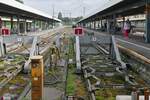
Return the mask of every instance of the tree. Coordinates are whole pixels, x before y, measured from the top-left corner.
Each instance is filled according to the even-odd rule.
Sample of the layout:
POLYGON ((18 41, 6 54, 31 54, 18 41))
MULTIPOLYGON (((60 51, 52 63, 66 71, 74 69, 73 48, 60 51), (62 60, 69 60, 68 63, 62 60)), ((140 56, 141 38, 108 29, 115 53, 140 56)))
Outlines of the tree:
POLYGON ((84 17, 80 16, 82 17, 77 17, 73 19, 74 22, 78 22, 79 21, 84 17))
POLYGON ((60 11, 58 14, 58 19, 62 20, 63 19, 62 14, 60 11))
POLYGON ((23 0, 16 0, 17 2, 24 3, 23 0))

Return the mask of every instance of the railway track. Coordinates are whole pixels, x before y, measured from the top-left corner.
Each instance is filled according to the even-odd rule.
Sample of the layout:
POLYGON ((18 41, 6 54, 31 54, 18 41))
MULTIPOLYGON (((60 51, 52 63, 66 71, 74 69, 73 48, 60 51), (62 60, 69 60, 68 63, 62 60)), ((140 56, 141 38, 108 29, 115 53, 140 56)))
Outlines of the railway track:
MULTIPOLYGON (((72 69, 66 69, 66 71, 70 71, 73 73, 69 73, 66 79, 65 78, 66 86, 65 88, 67 88, 67 78, 71 75, 75 76, 75 82, 78 84, 74 84, 78 86, 77 88, 75 85, 75 91, 76 89, 75 95, 68 95, 67 91, 66 94, 68 100, 73 100, 79 98, 84 100, 88 100, 80 97, 84 95, 85 96, 89 97, 89 100, 101 100, 101 99, 105 100, 110 99, 114 99, 116 95, 121 94, 119 95, 126 94, 130 94, 132 91, 132 87, 142 88, 147 87, 149 87, 147 79, 143 79, 144 76, 140 78, 140 74, 139 70, 134 70, 135 67, 125 69, 122 64, 127 64, 129 63, 125 61, 133 58, 126 58, 125 56, 125 60, 122 61, 122 56, 124 56, 124 54, 120 53, 121 60, 120 62, 120 58, 116 60, 115 56, 114 55, 112 56, 111 50, 109 47, 111 46, 110 43, 104 43, 105 41, 97 41, 99 42, 92 41, 92 43, 91 43, 87 41, 83 41, 88 43, 83 45, 81 42, 81 52, 82 50, 81 57, 82 69, 83 73, 83 77, 81 76, 75 75, 72 69), (80 94, 76 92, 78 91, 81 92, 82 95, 78 95, 80 94), (83 89, 82 93, 79 88, 79 87, 83 89), (83 83, 85 79, 86 83, 83 83), (88 88, 83 88, 85 86, 88 88), (99 43, 103 42, 103 44, 99 43), (90 96, 87 95, 90 94, 90 96)), ((56 33, 58 34, 49 35, 40 39, 41 42, 38 43, 39 49, 38 53, 44 56, 44 57, 45 62, 48 58, 49 49, 51 46, 52 42, 56 40, 57 35, 61 34, 60 33, 56 33)), ((20 80, 24 81, 23 76, 24 78, 24 74, 20 74, 21 70, 22 72, 22 67, 16 67, 16 70, 12 71, 11 71, 11 67, 7 69, 4 71, 8 73, 9 69, 14 76, 13 75, 7 79, 7 78, 1 83, 1 87, 7 90, 6 86, 12 88, 17 84, 11 84, 14 83, 10 81, 16 81, 20 80), (21 76, 18 78, 16 77, 21 76)), ((22 86, 17 86, 21 88, 21 92, 17 93, 19 94, 18 96, 19 100, 25 96, 29 91, 31 86, 30 81, 30 77, 26 77, 25 80, 28 80, 26 84, 23 86, 26 88, 22 88, 22 86)), ((72 58, 69 58, 68 66, 69 65, 70 67, 70 62, 74 62, 74 56, 70 54, 73 52, 68 53, 72 58)), ((18 51, 16 50, 15 52, 20 52, 19 48, 18 51)), ((21 52, 22 52, 26 49, 22 49, 21 52)), ((71 64, 72 68, 74 66, 75 67, 73 63, 73 66, 71 64)), ((28 49, 32 48, 30 46, 28 49)), ((91 39, 93 38, 89 38, 87 39, 91 39)), ((15 92, 11 92, 12 94, 15 92)), ((112 52, 116 53, 115 51, 112 52)), ((96 38, 99 39, 101 38, 96 38)), ((83 40, 85 39, 80 39, 83 40)), ((110 39, 109 42, 111 41, 110 39)), ((70 45, 65 45, 68 46, 70 45)), ((6 93, 1 93, 4 94, 6 93)))
MULTIPOLYGON (((26 94, 30 91, 31 86, 30 81, 30 75, 28 74, 21 74, 23 70, 23 68, 25 61, 27 61, 26 64, 28 64, 28 60, 27 62, 28 57, 28 55, 27 57, 26 59, 23 59, 24 63, 20 61, 21 62, 15 62, 16 64, 9 65, 9 64, 6 66, 11 66, 7 68, 5 68, 2 72, 1 70, 0 79, 1 79, 0 84, 1 89, 0 92, 1 95, 0 98, 4 95, 9 93, 10 96, 14 96, 15 98, 19 98, 16 100, 22 100, 26 94), (21 81, 25 83, 24 86, 19 86, 15 84, 20 84, 19 81, 21 81), (14 92, 12 91, 16 91, 15 90, 20 92, 14 92)), ((39 46, 39 53, 44 56, 46 56, 47 53, 50 53, 48 52, 51 45, 54 40, 53 38, 57 36, 60 33, 55 33, 57 34, 47 35, 46 38, 44 34, 44 37, 40 36, 41 40, 40 38, 41 41, 38 46, 39 46)), ((31 44, 26 44, 25 47, 20 46, 15 49, 11 50, 10 54, 7 55, 12 55, 9 57, 15 56, 19 56, 24 57, 24 50, 25 52, 28 48, 28 50, 31 50, 31 44)), ((25 53, 25 55, 27 55, 29 54, 27 53, 25 53)), ((9 59, 13 60, 12 58, 9 59)), ((5 67, 6 65, 6 64, 4 65, 5 67)))
MULTIPOLYGON (((149 82, 141 76, 140 72, 138 70, 134 70, 137 68, 138 69, 143 68, 146 66, 144 65, 138 66, 138 61, 136 61, 133 63, 129 63, 129 61, 133 62, 133 58, 131 57, 125 58, 123 59, 124 54, 120 53, 116 55, 115 56, 115 57, 120 56, 119 58, 114 59, 107 43, 102 43, 98 42, 92 43, 91 39, 93 39, 85 36, 85 38, 82 38, 81 36, 81 60, 83 73, 86 80, 86 85, 90 94, 90 100, 115 100, 116 95, 130 95, 133 90, 131 89, 134 87, 138 88, 136 89, 147 87, 149 88, 149 82), (126 68, 121 65, 121 64, 125 64, 126 68), (95 45, 96 44, 99 46, 95 47, 95 45), (86 41, 84 39, 86 38, 86 41), (89 39, 88 41, 87 38, 89 39), (91 45, 90 43, 91 41, 91 45)), ((96 41, 100 41, 102 40, 98 40, 96 41)), ((115 49, 117 47, 116 45, 115 49)), ((143 95, 142 92, 141 95, 143 95)))
POLYGON ((0 77, 0 88, 1 86, 0 93, 1 94, 0 97, 1 99, 3 95, 10 93, 9 95, 16 97, 18 97, 18 95, 22 92, 20 92, 22 88, 22 86, 17 85, 20 84, 20 81, 24 81, 24 83, 28 83, 29 81, 29 77, 28 79, 27 77, 28 81, 25 81, 22 76, 21 77, 19 73, 22 71, 25 58, 23 57, 26 55, 14 54, 8 54, 6 55, 4 56, 6 57, 1 58, 0 65, 1 67, 0 72, 1 70, 0 77), (13 91, 17 90, 16 91, 18 90, 18 92, 14 93, 13 91))
MULTIPOLYGON (((86 35, 80 39, 80 45, 82 70, 84 78, 82 79, 82 83, 87 87, 88 93, 86 94, 90 94, 89 99, 90 100, 115 100, 116 96, 119 95, 131 95, 133 88, 136 88, 140 90, 142 88, 146 88, 144 87, 150 88, 148 78, 144 78, 144 74, 143 77, 140 73, 140 68, 143 68, 147 65, 141 65, 140 67, 138 66, 140 62, 137 61, 133 62, 133 58, 131 57, 123 57, 125 56, 123 53, 119 52, 119 50, 116 43, 112 43, 110 42, 114 42, 115 39, 109 40, 104 37, 106 36, 95 36, 97 41, 91 37, 94 37, 89 32, 88 34, 89 36, 86 35), (112 48, 113 44, 114 45, 116 46, 112 48), (85 79, 86 83, 83 83, 85 79), (138 68, 139 70, 134 70, 138 68), (102 37, 103 39, 100 38, 102 37), (109 41, 110 43, 107 42, 109 41), (134 63, 129 63, 132 62, 134 63)), ((74 95, 67 95, 67 100, 76 100, 79 96, 74 91, 74 95)), ((139 95, 143 95, 141 91, 139 95)), ((82 98, 84 100, 88 100, 83 98, 82 98)), ((146 72, 145 75, 147 75, 146 72)))

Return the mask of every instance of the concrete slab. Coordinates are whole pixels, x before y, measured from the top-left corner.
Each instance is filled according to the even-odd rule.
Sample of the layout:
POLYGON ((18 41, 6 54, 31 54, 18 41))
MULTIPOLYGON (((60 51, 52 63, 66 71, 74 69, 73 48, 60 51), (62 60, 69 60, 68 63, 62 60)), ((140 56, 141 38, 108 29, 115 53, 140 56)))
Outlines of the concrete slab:
MULTIPOLYGON (((44 99, 42 100, 59 100, 63 93, 59 90, 55 88, 45 87, 44 90, 44 99)), ((25 100, 31 100, 31 91, 30 91, 25 98, 25 100)))

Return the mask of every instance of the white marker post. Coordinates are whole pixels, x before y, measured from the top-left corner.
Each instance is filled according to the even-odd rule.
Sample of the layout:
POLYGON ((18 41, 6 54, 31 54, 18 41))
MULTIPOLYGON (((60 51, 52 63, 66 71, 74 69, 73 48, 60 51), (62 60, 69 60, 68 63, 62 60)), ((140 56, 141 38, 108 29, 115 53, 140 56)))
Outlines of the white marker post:
POLYGON ((76 67, 77 65, 76 73, 79 74, 81 73, 81 65, 80 52, 80 43, 79 36, 82 36, 83 34, 83 29, 79 27, 75 29, 76 41, 76 67))
POLYGON ((77 69, 77 73, 80 73, 81 71, 81 67, 80 54, 80 45, 79 36, 76 36, 76 61, 77 69))

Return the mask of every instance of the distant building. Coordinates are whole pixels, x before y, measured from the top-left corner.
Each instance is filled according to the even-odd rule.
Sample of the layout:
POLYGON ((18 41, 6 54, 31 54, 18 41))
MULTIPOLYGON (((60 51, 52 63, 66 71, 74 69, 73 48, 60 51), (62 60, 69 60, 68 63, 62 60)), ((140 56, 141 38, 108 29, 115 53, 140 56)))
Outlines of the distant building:
MULTIPOLYGON (((125 20, 129 19, 131 21, 144 20, 146 20, 146 18, 145 14, 139 14, 141 15, 137 15, 129 16, 125 17, 125 20)), ((123 18, 121 17, 119 18, 118 18, 117 22, 118 20, 118 22, 123 21, 123 18)))
MULTIPOLYGON (((145 25, 146 25, 145 20, 146 22, 146 18, 145 14, 140 14, 140 15, 126 16, 125 18, 125 22, 128 18, 131 22, 132 26, 134 26, 140 30, 140 31, 144 31, 145 25)), ((117 17, 117 21, 119 26, 123 26, 123 17, 119 17, 118 19, 117 17)))

